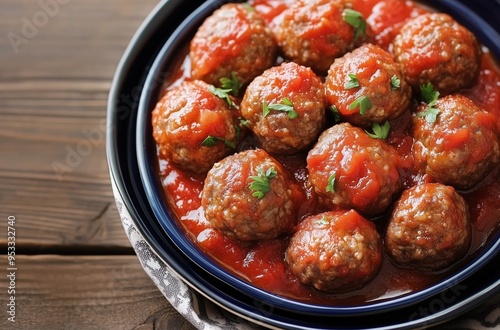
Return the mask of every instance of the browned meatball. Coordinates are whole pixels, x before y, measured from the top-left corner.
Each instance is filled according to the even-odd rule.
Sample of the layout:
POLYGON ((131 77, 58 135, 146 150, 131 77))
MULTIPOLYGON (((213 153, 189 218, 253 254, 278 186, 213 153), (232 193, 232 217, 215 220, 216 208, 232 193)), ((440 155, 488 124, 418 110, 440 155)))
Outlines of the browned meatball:
POLYGON ((310 216, 300 223, 296 232, 292 237, 286 252, 285 260, 293 274, 299 278, 302 283, 312 286, 318 290, 326 292, 339 292, 350 291, 361 287, 374 278, 380 268, 382 260, 382 243, 379 235, 373 223, 367 220, 354 211, 344 211, 328 212, 310 216))
POLYGON ((406 80, 416 89, 423 84, 430 83, 441 92, 447 94, 456 92, 465 87, 471 86, 478 76, 480 65, 481 49, 474 35, 467 29, 459 24, 446 14, 440 13, 431 13, 419 16, 407 22, 393 41, 393 50, 397 62, 402 64, 406 80))
POLYGON ((342 0, 298 0, 286 11, 282 21, 276 29, 276 38, 286 58, 303 65, 310 67, 318 73, 323 75, 327 71, 334 59, 353 49, 367 38, 364 32, 359 31, 345 20, 345 10, 350 8, 349 2, 342 0))
POLYGON ((413 134, 415 141, 413 154, 417 168, 429 176, 431 180, 463 189, 471 188, 480 182, 500 162, 500 148, 495 128, 496 119, 493 115, 480 109, 468 98, 456 93, 437 100, 432 107, 422 104, 413 118, 413 134), (435 121, 424 115, 432 111, 436 112, 437 116, 435 121))
POLYGON ((153 136, 158 146, 161 155, 182 169, 199 173, 207 172, 215 163, 234 151, 234 147, 237 142, 237 134, 232 113, 226 102, 213 94, 210 90, 211 86, 201 81, 186 81, 167 92, 159 101, 152 113, 153 136), (207 139, 212 141, 214 143, 207 143, 207 139))
POLYGON ((293 184, 285 174, 280 163, 279 163, 262 149, 246 150, 230 156, 215 164, 206 177, 202 194, 202 205, 207 219, 213 227, 219 229, 228 237, 236 240, 245 241, 272 239, 283 233, 290 232, 295 224, 296 218, 292 188, 293 184))
POLYGON ((325 85, 328 104, 335 106, 344 119, 356 125, 370 127, 374 122, 381 123, 398 117, 409 107, 411 96, 411 88, 406 82, 403 76, 400 65, 393 60, 390 54, 378 46, 371 44, 366 44, 335 60, 329 70, 325 85), (364 110, 361 104, 356 106, 356 102, 364 98, 369 106, 364 110))
POLYGON ((400 191, 400 176, 398 170, 400 166, 400 159, 395 149, 383 140, 371 138, 365 131, 348 123, 343 123, 334 126, 323 132, 315 146, 309 152, 307 158, 307 168, 309 172, 309 179, 317 194, 322 197, 325 203, 332 207, 338 206, 348 209, 352 208, 365 215, 373 215, 381 213, 392 203, 394 195, 400 191))
POLYGON ((203 80, 216 86, 220 86, 220 78, 231 77, 233 71, 240 84, 245 85, 255 77, 274 64, 276 60, 277 46, 273 35, 257 12, 248 5, 232 3, 224 5, 207 18, 198 30, 190 44, 191 71, 192 77, 203 80))
POLYGON ((464 255, 469 248, 471 237, 471 229, 467 205, 462 197, 451 187, 436 183, 418 185, 404 191, 401 197, 395 205, 387 230, 385 241, 389 255, 399 264, 407 266, 420 267, 436 270, 448 267, 464 255))
POLYGON ((249 127, 256 136, 265 150, 271 153, 291 154, 302 150, 314 143, 323 128, 325 120, 325 96, 322 82, 312 70, 303 66, 290 62, 273 67, 267 70, 260 76, 253 80, 246 90, 240 107, 242 116, 248 120, 249 127))

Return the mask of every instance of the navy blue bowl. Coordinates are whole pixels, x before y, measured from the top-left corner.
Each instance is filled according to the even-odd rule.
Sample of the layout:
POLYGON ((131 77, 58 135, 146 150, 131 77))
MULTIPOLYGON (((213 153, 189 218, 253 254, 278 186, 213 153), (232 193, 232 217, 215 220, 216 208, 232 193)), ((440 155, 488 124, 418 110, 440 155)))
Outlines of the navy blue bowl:
MULTIPOLYGON (((191 1, 172 0, 161 2, 142 26, 131 43, 119 66, 109 98, 107 149, 112 178, 136 225, 154 251, 189 285, 219 305, 234 313, 264 325, 297 329, 308 328, 335 329, 347 328, 354 329, 368 328, 366 320, 357 316, 370 315, 369 328, 410 328, 442 322, 468 310, 500 290, 500 283, 498 267, 500 244, 500 234, 493 238, 470 261, 467 265, 446 279, 422 291, 390 300, 357 306, 326 306, 302 303, 259 289, 229 272, 215 263, 188 238, 168 208, 158 173, 158 160, 156 156, 156 147, 151 134, 151 112, 159 97, 163 78, 167 75, 170 64, 186 45, 204 19, 226 1, 214 0, 205 1, 199 0, 191 1), (425 313, 419 312, 435 305, 437 300, 439 304, 438 313, 425 313)), ((476 33, 482 42, 500 59, 499 33, 473 11, 456 1, 433 1, 436 9, 449 13, 476 33)))

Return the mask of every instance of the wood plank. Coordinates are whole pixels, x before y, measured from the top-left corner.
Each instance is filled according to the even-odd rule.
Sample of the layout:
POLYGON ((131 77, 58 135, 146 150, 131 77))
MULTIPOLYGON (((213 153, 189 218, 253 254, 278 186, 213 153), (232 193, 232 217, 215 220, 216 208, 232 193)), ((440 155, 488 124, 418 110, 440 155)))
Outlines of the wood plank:
POLYGON ((51 77, 59 79, 86 79, 107 81, 114 70, 126 46, 142 21, 158 2, 157 0, 146 0, 142 1, 126 0, 118 1, 78 0, 52 1, 48 0, 34 1, 2 1, 1 21, 2 32, 9 38, 0 38, 0 58, 11 65, 2 65, 2 78, 19 81, 41 79, 40 84, 43 85, 43 80, 51 77), (41 3, 56 3, 52 10, 42 7, 41 3))
MULTIPOLYGON (((113 1, 81 0, 62 1, 55 0, 25 1, 7 0, 2 2, 0 14, 0 29, 6 36, 0 39, 0 138, 0 219, 12 215, 17 217, 18 241, 21 246, 81 246, 130 247, 120 222, 111 191, 105 149, 106 112, 107 98, 112 79, 121 56, 140 24, 156 5, 159 0, 129 0, 113 1)), ((6 237, 0 237, 0 245, 5 245, 6 237)))
MULTIPOLYGON (((16 260, 15 283, 16 320, 15 327, 7 320, 5 308, 10 296, 5 290, 0 296, 0 304, 4 306, 0 324, 0 329, 97 329, 101 330, 130 329, 167 329, 194 330, 193 326, 183 318, 177 312, 162 295, 141 267, 135 256, 34 256, 18 255, 16 260)), ((0 277, 0 287, 9 288, 9 279, 4 267, 0 277)), ((4 255, 1 260, 3 265, 8 265, 4 255)))

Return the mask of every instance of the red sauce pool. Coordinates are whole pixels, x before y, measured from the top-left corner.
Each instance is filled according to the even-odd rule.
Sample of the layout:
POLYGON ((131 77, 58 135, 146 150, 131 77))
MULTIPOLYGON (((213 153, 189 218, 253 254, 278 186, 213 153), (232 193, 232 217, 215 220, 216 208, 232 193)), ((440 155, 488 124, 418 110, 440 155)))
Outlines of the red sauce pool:
MULTIPOLYGON (((449 269, 436 273, 425 273, 420 270, 399 268, 385 254, 382 268, 376 278, 363 288, 343 294, 323 294, 300 283, 298 279, 289 273, 284 262, 284 252, 288 243, 288 238, 281 238, 268 241, 251 243, 236 243, 211 228, 203 213, 201 206, 201 195, 205 175, 195 175, 181 171, 170 165, 166 160, 160 159, 160 173, 167 198, 167 203, 174 213, 190 239, 224 268, 262 289, 286 297, 304 302, 328 305, 348 306, 386 300, 426 288, 460 268, 485 245, 489 238, 500 230, 500 166, 492 172, 484 182, 469 192, 461 192, 469 207, 473 230, 473 239, 468 255, 449 269)), ((376 35, 378 44, 386 48, 405 20, 427 10, 410 1, 400 0, 354 0, 354 8, 362 12, 376 35)), ((471 88, 462 92, 480 107, 495 114, 498 119, 497 126, 500 133, 500 71, 486 49, 477 83, 471 88)), ((300 211, 299 220, 310 214, 323 211, 316 200, 307 183, 306 154, 287 157, 279 157, 285 168, 303 191, 305 198, 300 211)), ((390 123, 392 128, 388 142, 396 147, 410 165, 410 156, 412 139, 408 134, 411 116, 409 111, 404 115, 390 123)), ((268 24, 273 25, 291 0, 252 0, 252 4, 265 18, 268 24)), ((189 79, 189 69, 185 66, 189 62, 187 56, 174 74, 169 84, 176 84, 183 79, 189 79)), ((405 182, 407 188, 426 179, 415 175, 409 167, 405 182)), ((387 217, 381 216, 373 220, 383 238, 387 217)))

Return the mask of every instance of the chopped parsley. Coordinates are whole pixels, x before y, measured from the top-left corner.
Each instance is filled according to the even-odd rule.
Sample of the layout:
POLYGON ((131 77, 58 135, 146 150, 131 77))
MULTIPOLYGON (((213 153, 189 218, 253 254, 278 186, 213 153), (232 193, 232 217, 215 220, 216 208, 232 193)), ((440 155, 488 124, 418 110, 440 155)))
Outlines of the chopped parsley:
POLYGON ((341 118, 340 115, 340 113, 338 109, 335 105, 332 105, 330 108, 331 111, 334 117, 334 121, 335 123, 339 123, 341 118))
POLYGON ((349 109, 352 111, 359 107, 359 113, 364 116, 366 113, 366 111, 372 107, 372 104, 368 97, 363 95, 359 97, 354 101, 350 104, 349 109))
POLYGON ((233 96, 238 97, 239 93, 242 86, 237 77, 234 71, 232 71, 230 77, 224 77, 220 78, 221 88, 222 89, 226 91, 231 93, 233 96))
POLYGON ((429 83, 420 86, 421 97, 423 102, 427 104, 426 108, 422 111, 417 113, 417 116, 421 118, 425 118, 428 123, 434 123, 437 119, 439 111, 436 107, 436 102, 439 97, 440 93, 434 89, 431 83, 429 83))
POLYGON ((439 115, 439 110, 436 108, 428 106, 422 111, 417 113, 417 116, 420 118, 425 118, 425 120, 429 123, 434 123, 437 119, 438 113, 439 115))
POLYGON ((372 127, 373 134, 367 131, 366 132, 370 137, 375 138, 381 139, 385 139, 388 137, 391 127, 389 121, 386 121, 382 126, 378 123, 374 123, 372 127))
POLYGON ((263 116, 265 117, 269 114, 271 110, 286 112, 288 115, 288 119, 293 119, 297 118, 299 114, 294 110, 293 103, 287 98, 283 98, 280 104, 271 104, 267 105, 266 103, 263 103, 263 116))
POLYGON ((238 107, 231 99, 229 93, 233 90, 229 88, 217 88, 213 86, 210 86, 209 91, 213 94, 221 99, 225 100, 229 106, 230 107, 238 108, 238 107))
POLYGON ((235 143, 223 138, 209 135, 202 141, 201 145, 203 146, 210 147, 215 146, 218 142, 222 142, 223 143, 227 146, 234 149, 236 148, 235 143))
POLYGON ((400 88, 401 81, 400 80, 396 75, 393 75, 391 78, 391 90, 395 90, 399 88, 400 88))
POLYGON ((355 37, 354 35, 355 40, 366 35, 366 22, 363 16, 360 12, 357 11, 352 9, 347 8, 343 10, 343 20, 350 25, 355 29, 355 37))
POLYGON ((261 169, 258 170, 258 176, 249 176, 252 181, 249 186, 252 191, 254 191, 252 195, 257 198, 260 199, 264 197, 266 193, 270 191, 270 180, 277 176, 277 171, 272 167, 264 171, 261 169))
POLYGON ((345 83, 344 88, 347 89, 351 89, 360 87, 360 85, 357 76, 354 74, 349 74, 348 73, 349 81, 345 83))
POLYGON ((326 217, 327 216, 323 215, 322 218, 316 221, 317 224, 322 226, 327 225, 330 223, 326 217))
POLYGON ((420 90, 422 101, 432 106, 435 105, 436 100, 439 98, 440 93, 434 89, 433 85, 431 83, 427 83, 420 86, 420 90))
POLYGON ((336 174, 335 172, 329 177, 328 182, 326 189, 326 192, 330 192, 334 193, 335 191, 335 186, 336 174))
POLYGON ((239 120, 240 124, 246 127, 249 127, 250 125, 250 121, 246 119, 240 117, 239 120))

